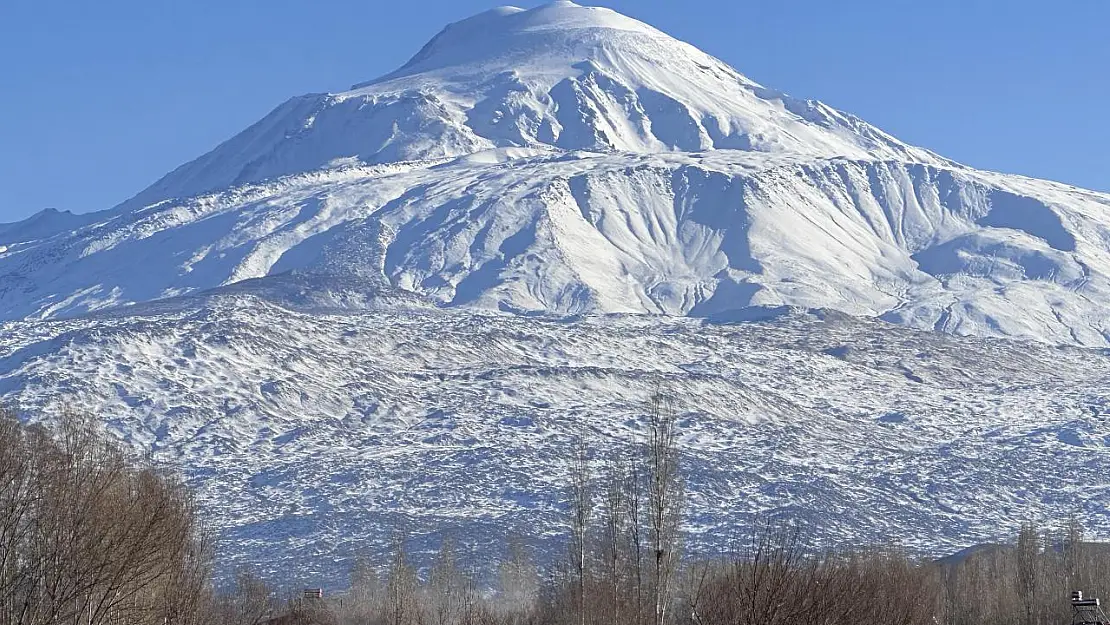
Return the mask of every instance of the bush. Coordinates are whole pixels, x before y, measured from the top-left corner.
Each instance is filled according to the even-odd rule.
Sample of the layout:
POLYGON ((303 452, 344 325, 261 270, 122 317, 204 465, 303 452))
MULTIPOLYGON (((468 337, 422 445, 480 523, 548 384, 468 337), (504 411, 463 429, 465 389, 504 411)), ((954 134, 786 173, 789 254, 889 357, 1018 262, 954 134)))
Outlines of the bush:
POLYGON ((115 623, 162 625, 204 623, 209 599, 211 548, 198 526, 195 505, 184 485, 168 473, 130 462, 120 445, 101 431, 90 417, 70 411, 64 414, 53 429, 24 425, 9 412, 0 413, 0 624, 77 623, 92 625, 115 623))

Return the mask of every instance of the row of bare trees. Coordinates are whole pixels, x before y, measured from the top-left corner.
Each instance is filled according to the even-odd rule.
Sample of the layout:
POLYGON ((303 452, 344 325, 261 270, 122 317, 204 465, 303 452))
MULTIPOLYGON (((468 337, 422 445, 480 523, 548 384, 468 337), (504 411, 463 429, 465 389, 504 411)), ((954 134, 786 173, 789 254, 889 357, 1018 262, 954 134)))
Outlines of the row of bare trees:
POLYGON ((1025 523, 1012 543, 981 548, 942 568, 939 615, 946 622, 955 625, 1006 623, 1025 625, 1046 625, 1067 622, 1071 615, 1071 606, 1063 599, 1073 590, 1081 590, 1090 596, 1110 598, 1110 544, 1085 540, 1079 518, 1071 518, 1055 531, 1025 523))
POLYGON ((813 550, 806 546, 801 529, 797 525, 768 523, 759 530, 748 544, 726 559, 696 563, 691 566, 688 620, 696 625, 777 625, 791 623, 819 623, 829 625, 876 623, 899 625, 922 625, 934 623, 936 596, 933 569, 908 557, 897 550, 877 548, 846 552, 813 550))
MULTIPOLYGON (((799 524, 766 521, 728 556, 687 560, 676 566, 663 622, 676 625, 783 625, 802 622, 829 625, 887 624, 898 625, 1057 625, 1070 620, 1069 592, 1078 588, 1093 596, 1110 596, 1110 545, 1085 541, 1074 522, 1053 533, 1026 526, 1012 543, 991 545, 942 561, 917 558, 895 547, 872 547, 847 550, 815 550, 799 524)), ((520 541, 512 540, 499 564, 492 589, 476 581, 487 578, 481 570, 468 570, 460 563, 457 543, 445 541, 433 568, 422 577, 405 554, 403 541, 396 541, 391 566, 380 574, 368 560, 360 560, 353 573, 351 590, 315 605, 311 622, 330 625, 655 625, 657 617, 654 588, 648 582, 643 592, 635 586, 635 570, 624 569, 614 573, 606 528, 599 522, 599 531, 587 544, 585 562, 579 569, 581 553, 573 539, 566 561, 544 572, 520 541)), ((648 548, 643 579, 654 576, 654 557, 648 548)))
POLYGON ((575 587, 572 607, 579 625, 596 622, 617 623, 651 623, 662 625, 667 622, 674 592, 674 579, 681 557, 680 529, 685 487, 679 469, 677 414, 672 397, 657 392, 649 400, 645 433, 605 460, 600 478, 595 480, 585 444, 579 440, 571 467, 568 501, 571 545, 571 572, 575 587))
POLYGON ((566 496, 568 549, 564 558, 531 558, 521 541, 511 541, 499 566, 498 582, 492 590, 474 580, 489 578, 480 571, 464 571, 452 555, 458 545, 446 542, 435 567, 424 583, 404 555, 404 541, 395 541, 393 564, 380 580, 363 560, 350 593, 328 603, 328 618, 341 625, 773 625, 802 622, 838 625, 885 623, 896 625, 1050 625, 1070 617, 1069 593, 1073 588, 1101 594, 1110 590, 1110 545, 1086 542, 1075 519, 1055 533, 1026 525, 1012 543, 989 546, 942 561, 923 559, 891 546, 838 549, 817 549, 802 525, 788 521, 764 521, 726 555, 705 559, 683 558, 680 539, 684 502, 676 414, 672 399, 657 393, 650 401, 643 434, 607 458, 592 458, 584 441, 577 441, 569 457, 566 496), (548 562, 546 573, 535 561, 548 562))
POLYGON ((118 440, 107 433, 92 415, 68 410, 49 426, 24 424, 10 411, 0 409, 0 625, 260 625, 280 615, 302 615, 287 602, 276 602, 274 590, 251 572, 240 572, 228 592, 215 592, 213 584, 214 541, 204 529, 191 493, 174 473, 130 456, 118 440))

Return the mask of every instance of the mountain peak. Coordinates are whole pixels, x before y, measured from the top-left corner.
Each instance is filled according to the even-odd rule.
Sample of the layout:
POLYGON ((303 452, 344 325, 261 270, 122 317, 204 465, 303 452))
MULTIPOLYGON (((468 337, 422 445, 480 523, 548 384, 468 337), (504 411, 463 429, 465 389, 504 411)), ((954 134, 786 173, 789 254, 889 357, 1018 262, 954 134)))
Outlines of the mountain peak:
POLYGON ((120 207, 133 210, 170 198, 184 198, 223 188, 350 165, 387 165, 458 158, 493 149, 522 148, 547 151, 647 154, 723 150, 793 154, 806 157, 890 160, 930 164, 949 163, 931 152, 907 145, 861 120, 815 101, 795 99, 757 84, 719 60, 648 25, 612 10, 559 1, 528 10, 503 6, 448 25, 397 71, 343 92, 307 95, 289 100, 253 126, 202 157, 174 171, 120 207))
POLYGON ((527 10, 512 6, 502 6, 450 24, 443 29, 401 68, 379 79, 355 85, 355 89, 410 75, 474 64, 488 68, 493 64, 507 67, 524 59, 535 60, 546 57, 568 57, 572 65, 594 56, 602 46, 620 46, 620 42, 631 43, 637 36, 666 39, 677 45, 682 43, 647 25, 607 8, 582 6, 568 0, 558 0, 527 10))

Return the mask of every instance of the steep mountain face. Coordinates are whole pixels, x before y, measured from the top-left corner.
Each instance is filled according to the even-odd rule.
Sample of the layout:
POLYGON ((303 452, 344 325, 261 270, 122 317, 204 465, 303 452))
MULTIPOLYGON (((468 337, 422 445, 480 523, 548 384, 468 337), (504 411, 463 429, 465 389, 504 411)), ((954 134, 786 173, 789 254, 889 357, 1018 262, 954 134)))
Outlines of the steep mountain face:
POLYGON ((761 305, 823 307, 961 334, 1012 336, 1096 346, 1107 344, 1110 249, 1110 198, 1053 184, 967 170, 893 161, 818 159, 728 151, 687 154, 520 153, 508 150, 469 156, 439 165, 391 165, 312 172, 131 211, 98 214, 90 225, 41 238, 5 239, 6 252, 0 255, 0 309, 4 318, 52 317, 181 294, 295 270, 405 289, 443 305, 560 313, 621 312, 705 316, 761 305))
POLYGON ((651 27, 606 9, 557 2, 528 11, 505 6, 446 27, 400 70, 342 93, 309 95, 291 99, 255 125, 207 155, 169 174, 127 205, 136 206, 346 163, 378 164, 453 158, 493 148, 524 147, 570 151, 652 153, 664 151, 696 152, 719 149, 802 154, 816 157, 883 158, 938 164, 946 161, 924 150, 910 147, 857 119, 816 102, 793 99, 760 86, 714 58, 651 27))

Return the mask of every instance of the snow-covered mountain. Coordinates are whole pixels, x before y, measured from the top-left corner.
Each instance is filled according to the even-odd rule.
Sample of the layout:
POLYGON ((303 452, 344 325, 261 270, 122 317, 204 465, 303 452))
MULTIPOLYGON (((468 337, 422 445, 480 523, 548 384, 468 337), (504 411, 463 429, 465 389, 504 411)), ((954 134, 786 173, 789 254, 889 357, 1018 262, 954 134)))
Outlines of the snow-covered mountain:
POLYGON ((27 411, 72 402, 103 413, 121 436, 188 471, 223 527, 232 558, 305 563, 295 575, 335 574, 357 543, 403 514, 418 532, 449 525, 481 538, 511 525, 549 538, 556 521, 561 456, 573 436, 586 431, 601 451, 634 433, 643 398, 659 384, 680 396, 695 515, 689 528, 708 548, 726 525, 762 509, 818 518, 834 539, 898 537, 930 550, 994 537, 1020 521, 1086 509, 1090 526, 1110 536, 1105 487, 1110 361, 1101 349, 1110 342, 1110 196, 1051 182, 971 169, 899 140, 853 116, 764 88, 695 48, 615 12, 561 1, 530 10, 499 8, 446 27, 401 69, 346 91, 293 98, 258 123, 115 208, 83 216, 50 210, 0 228, 0 397, 27 411))

